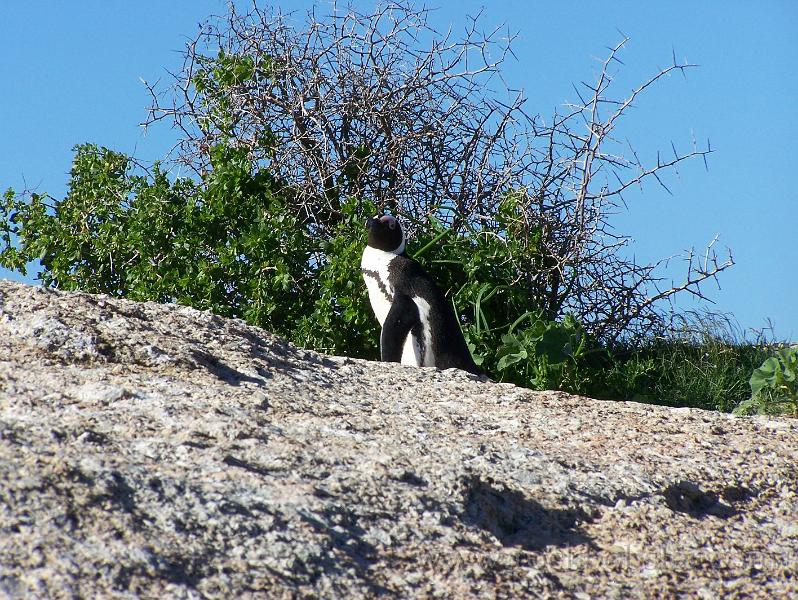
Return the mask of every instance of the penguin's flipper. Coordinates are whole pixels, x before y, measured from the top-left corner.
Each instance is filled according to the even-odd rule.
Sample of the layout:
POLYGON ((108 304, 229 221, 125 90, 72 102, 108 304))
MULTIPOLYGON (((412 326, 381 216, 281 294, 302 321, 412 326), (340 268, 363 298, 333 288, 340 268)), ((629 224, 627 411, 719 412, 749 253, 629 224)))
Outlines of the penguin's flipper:
POLYGON ((411 330, 420 320, 418 307, 411 297, 405 294, 396 293, 391 307, 383 324, 380 341, 381 351, 381 360, 387 362, 401 362, 403 348, 405 341, 411 330))

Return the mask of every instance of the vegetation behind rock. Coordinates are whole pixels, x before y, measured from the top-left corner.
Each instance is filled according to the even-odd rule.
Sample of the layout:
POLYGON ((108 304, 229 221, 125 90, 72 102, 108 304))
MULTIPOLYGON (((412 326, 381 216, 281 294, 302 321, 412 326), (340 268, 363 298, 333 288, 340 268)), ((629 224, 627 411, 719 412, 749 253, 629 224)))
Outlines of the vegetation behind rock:
POLYGON ((482 31, 476 17, 460 40, 431 28, 427 10, 392 1, 365 15, 352 8, 326 16, 308 15, 305 22, 262 8, 209 20, 185 49, 185 66, 167 89, 149 86, 153 96, 147 125, 165 121, 182 133, 172 161, 194 175, 173 179, 164 164, 142 165, 113 150, 86 144, 77 145, 66 197, 8 190, 0 203, 0 265, 24 272, 37 259, 44 285, 142 300, 175 302, 246 320, 304 346, 328 353, 376 359, 377 324, 370 311, 358 268, 365 237, 362 220, 378 211, 391 211, 404 219, 412 238, 409 250, 441 283, 453 302, 475 358, 495 378, 539 389, 553 388, 619 399, 639 399, 728 410, 749 396, 746 380, 767 352, 712 325, 698 332, 673 310, 672 298, 685 293, 704 298, 701 286, 734 264, 714 254, 714 240, 700 258, 690 252, 684 282, 662 287, 663 262, 641 265, 628 257, 629 238, 613 230, 610 219, 622 206, 627 188, 652 182, 666 189, 665 174, 684 160, 706 159, 712 148, 695 145, 646 166, 612 137, 627 110, 666 75, 693 67, 673 61, 624 97, 613 97, 612 80, 625 39, 611 50, 596 80, 580 88, 574 103, 548 117, 530 113, 526 96, 501 83, 501 66, 512 50, 502 31, 482 31))

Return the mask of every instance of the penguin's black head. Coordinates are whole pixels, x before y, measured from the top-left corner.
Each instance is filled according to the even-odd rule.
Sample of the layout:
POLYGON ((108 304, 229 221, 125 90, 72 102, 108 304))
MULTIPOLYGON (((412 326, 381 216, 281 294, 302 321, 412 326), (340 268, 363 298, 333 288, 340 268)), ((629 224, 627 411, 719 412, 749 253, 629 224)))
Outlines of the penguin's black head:
POLYGON ((401 226, 396 218, 390 215, 378 215, 366 221, 366 226, 368 230, 368 246, 391 253, 398 254, 403 254, 405 247, 405 241, 403 232, 401 226))

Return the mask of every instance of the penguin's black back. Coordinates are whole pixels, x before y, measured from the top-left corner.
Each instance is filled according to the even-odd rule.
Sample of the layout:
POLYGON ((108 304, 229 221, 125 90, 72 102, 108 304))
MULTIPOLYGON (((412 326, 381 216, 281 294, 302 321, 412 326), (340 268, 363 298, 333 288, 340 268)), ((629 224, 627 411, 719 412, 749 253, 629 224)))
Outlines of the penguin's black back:
POLYGON ((442 369, 449 368, 458 368, 479 375, 483 374, 474 362, 466 343, 453 309, 443 293, 435 282, 418 263, 403 253, 392 259, 388 267, 388 276, 390 284, 396 292, 423 299, 430 307, 429 324, 431 341, 435 358, 435 366, 442 369))

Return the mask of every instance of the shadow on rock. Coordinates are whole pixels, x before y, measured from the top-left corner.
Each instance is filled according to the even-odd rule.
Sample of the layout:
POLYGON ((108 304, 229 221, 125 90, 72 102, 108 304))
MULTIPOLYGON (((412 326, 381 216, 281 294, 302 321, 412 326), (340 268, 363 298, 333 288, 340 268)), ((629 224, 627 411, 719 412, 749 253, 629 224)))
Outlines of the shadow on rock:
MULTIPOLYGON (((717 494, 703 490, 696 484, 690 481, 682 480, 665 488, 662 493, 668 506, 672 511, 686 513, 698 519, 708 516, 714 516, 725 519, 737 514, 737 510, 733 507, 720 501, 717 494)), ((749 496, 748 489, 735 487, 724 490, 723 494, 724 500, 747 500, 749 496)))
POLYGON ((505 488, 503 485, 473 477, 465 480, 463 522, 491 532, 504 546, 517 546, 530 550, 538 550, 550 546, 572 546, 591 542, 590 538, 581 532, 578 526, 579 522, 591 520, 589 516, 581 510, 573 509, 548 509, 517 491, 505 488))
POLYGON ((265 382, 263 378, 256 378, 244 374, 226 364, 219 358, 209 353, 194 349, 191 353, 193 358, 199 366, 206 368, 207 370, 221 381, 231 385, 238 385, 242 382, 249 382, 263 385, 265 382))

